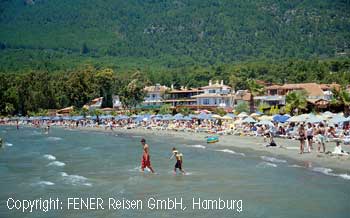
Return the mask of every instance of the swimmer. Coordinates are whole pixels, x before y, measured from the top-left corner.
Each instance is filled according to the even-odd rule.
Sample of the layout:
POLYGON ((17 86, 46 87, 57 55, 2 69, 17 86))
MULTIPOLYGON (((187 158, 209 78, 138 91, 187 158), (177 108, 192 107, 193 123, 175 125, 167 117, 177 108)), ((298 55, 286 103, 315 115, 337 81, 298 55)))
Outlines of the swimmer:
POLYGON ((176 169, 178 168, 184 175, 185 173, 185 172, 182 168, 183 158, 183 154, 178 151, 175 147, 173 147, 172 152, 172 156, 170 158, 171 160, 174 156, 176 158, 176 162, 174 168, 174 174, 176 174, 176 169))
POLYGON ((3 141, 2 137, 1 139, 0 137, 0 147, 2 147, 3 141))
POLYGON ((154 172, 154 171, 151 165, 149 151, 149 146, 150 145, 146 144, 146 140, 143 137, 141 140, 141 143, 143 147, 143 153, 141 163, 141 169, 143 173, 145 168, 146 168, 150 169, 153 174, 154 172))

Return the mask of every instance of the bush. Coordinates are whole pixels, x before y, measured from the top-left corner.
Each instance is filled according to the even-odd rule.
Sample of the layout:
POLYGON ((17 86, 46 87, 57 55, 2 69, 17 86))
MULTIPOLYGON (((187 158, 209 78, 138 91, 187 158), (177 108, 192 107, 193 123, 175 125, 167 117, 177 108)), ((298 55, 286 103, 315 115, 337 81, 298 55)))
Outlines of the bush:
POLYGON ((235 112, 238 114, 242 112, 244 112, 248 113, 249 111, 249 107, 247 102, 242 102, 238 104, 237 105, 235 108, 235 112))

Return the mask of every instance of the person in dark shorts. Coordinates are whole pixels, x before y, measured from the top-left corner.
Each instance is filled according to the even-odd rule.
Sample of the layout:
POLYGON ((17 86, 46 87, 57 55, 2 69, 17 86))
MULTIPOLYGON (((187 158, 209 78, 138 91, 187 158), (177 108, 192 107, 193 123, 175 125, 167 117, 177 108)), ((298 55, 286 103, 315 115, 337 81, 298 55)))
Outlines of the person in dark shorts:
POLYGON ((306 131, 307 137, 307 144, 308 150, 310 153, 313 148, 312 145, 313 141, 314 129, 313 125, 310 122, 309 124, 308 122, 306 131))
POLYGON ((172 152, 172 156, 170 158, 171 160, 174 156, 176 158, 176 162, 174 168, 174 174, 176 174, 176 169, 179 169, 184 175, 185 173, 186 172, 182 169, 183 157, 182 153, 181 153, 174 147, 173 146, 172 152))

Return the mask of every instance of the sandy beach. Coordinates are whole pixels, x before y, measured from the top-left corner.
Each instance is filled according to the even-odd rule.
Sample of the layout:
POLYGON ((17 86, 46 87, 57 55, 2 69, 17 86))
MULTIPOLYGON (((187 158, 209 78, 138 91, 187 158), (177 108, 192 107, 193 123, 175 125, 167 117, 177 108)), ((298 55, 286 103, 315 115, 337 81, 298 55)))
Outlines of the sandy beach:
MULTIPOLYGON (((196 141, 198 144, 210 147, 229 147, 242 149, 246 149, 257 152, 261 155, 268 155, 281 158, 286 158, 296 162, 294 163, 305 168, 318 167, 330 168, 336 170, 342 173, 349 173, 350 165, 350 156, 330 156, 332 155, 317 152, 317 143, 312 144, 314 149, 309 153, 299 154, 299 141, 295 140, 276 138, 277 147, 264 147, 268 143, 264 143, 262 137, 242 136, 228 135, 220 136, 220 141, 214 144, 206 144, 205 137, 209 134, 203 133, 197 133, 160 130, 162 131, 138 128, 130 129, 113 129, 113 133, 120 134, 129 134, 141 136, 146 138, 150 137, 165 136, 176 138, 186 139, 190 141, 196 141)), ((80 128, 74 130, 112 132, 110 129, 106 130, 103 128, 80 128)), ((328 142, 326 145, 327 151, 333 151, 336 142, 328 142)), ((350 145, 343 145, 343 151, 350 151, 350 145)))

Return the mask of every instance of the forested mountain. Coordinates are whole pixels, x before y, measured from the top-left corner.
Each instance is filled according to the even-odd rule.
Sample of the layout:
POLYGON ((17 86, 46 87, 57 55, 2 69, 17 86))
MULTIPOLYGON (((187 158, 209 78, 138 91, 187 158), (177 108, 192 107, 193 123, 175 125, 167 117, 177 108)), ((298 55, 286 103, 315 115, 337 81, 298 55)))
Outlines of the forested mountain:
POLYGON ((78 109, 89 100, 100 96, 104 97, 104 106, 112 106, 111 96, 117 94, 127 102, 135 102, 134 90, 142 90, 145 85, 159 83, 167 85, 197 87, 205 85, 210 79, 223 80, 236 89, 247 89, 249 79, 259 79, 274 83, 297 82, 318 82, 329 83, 336 82, 344 86, 350 84, 350 0, 181 0, 0 0, 0 115, 29 114, 47 109, 66 107, 72 105, 78 109))
POLYGON ((0 7, 0 70, 5 71, 11 69, 19 70, 23 67, 36 67, 46 61, 55 68, 69 67, 82 62, 102 63, 112 65, 134 66, 157 65, 171 68, 186 65, 198 65, 207 66, 216 64, 255 60, 298 58, 327 58, 342 55, 349 56, 350 38, 350 0, 286 0, 282 1, 266 0, 118 0, 0 0, 0 7))

